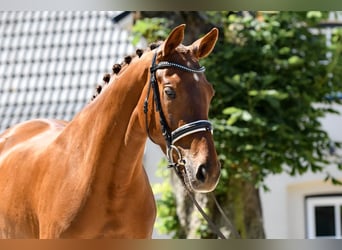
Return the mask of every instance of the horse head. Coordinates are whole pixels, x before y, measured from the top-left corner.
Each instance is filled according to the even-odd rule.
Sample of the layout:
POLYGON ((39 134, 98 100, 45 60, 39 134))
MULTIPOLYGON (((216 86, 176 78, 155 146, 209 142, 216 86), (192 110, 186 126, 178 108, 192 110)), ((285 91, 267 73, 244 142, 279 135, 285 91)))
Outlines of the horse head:
MULTIPOLYGON (((176 166, 182 177, 185 184, 194 191, 201 192, 208 192, 213 190, 217 185, 220 174, 220 166, 214 145, 211 123, 208 120, 209 105, 214 94, 213 88, 206 78, 204 73, 205 69, 199 65, 199 60, 209 55, 213 49, 218 37, 218 30, 215 28, 204 36, 188 46, 181 44, 184 37, 184 31, 185 25, 180 25, 173 30, 165 41, 155 50, 151 68, 151 82, 149 88, 153 90, 155 107, 155 111, 151 117, 145 116, 149 120, 146 124, 151 139, 156 143, 160 145, 162 149, 166 154, 171 166, 176 166)), ((150 102, 144 106, 152 107, 152 98, 145 98, 150 102)))

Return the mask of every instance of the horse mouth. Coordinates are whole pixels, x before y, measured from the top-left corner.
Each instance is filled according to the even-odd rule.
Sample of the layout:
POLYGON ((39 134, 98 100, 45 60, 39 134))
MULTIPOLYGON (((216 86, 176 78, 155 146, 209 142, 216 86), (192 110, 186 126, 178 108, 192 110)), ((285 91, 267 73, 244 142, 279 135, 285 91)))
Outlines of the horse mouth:
POLYGON ((219 178, 217 178, 217 180, 214 184, 204 183, 196 179, 195 175, 194 175, 190 165, 184 164, 186 165, 180 165, 175 169, 178 176, 180 180, 188 191, 200 193, 207 193, 213 191, 216 186, 218 182, 219 178))

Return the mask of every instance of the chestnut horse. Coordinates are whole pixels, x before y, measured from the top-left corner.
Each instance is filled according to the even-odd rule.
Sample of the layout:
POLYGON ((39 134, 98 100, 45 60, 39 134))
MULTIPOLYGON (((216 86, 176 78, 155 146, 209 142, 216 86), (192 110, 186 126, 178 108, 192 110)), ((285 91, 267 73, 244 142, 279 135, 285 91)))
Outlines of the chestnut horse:
POLYGON ((199 60, 211 53, 218 37, 218 30, 215 28, 189 46, 182 45, 185 25, 180 25, 173 30, 165 41, 158 47, 139 54, 123 66, 121 70, 115 69, 106 88, 68 123, 62 121, 43 119, 29 121, 13 126, 0 135, 0 238, 7 238, 149 238, 151 237, 156 214, 155 200, 146 174, 142 164, 145 144, 148 136, 165 152, 172 166, 178 167, 183 174, 184 180, 193 191, 208 192, 215 188, 219 178, 220 170, 211 131, 211 125, 208 120, 208 110, 214 91, 204 74, 204 68, 199 66, 199 60))

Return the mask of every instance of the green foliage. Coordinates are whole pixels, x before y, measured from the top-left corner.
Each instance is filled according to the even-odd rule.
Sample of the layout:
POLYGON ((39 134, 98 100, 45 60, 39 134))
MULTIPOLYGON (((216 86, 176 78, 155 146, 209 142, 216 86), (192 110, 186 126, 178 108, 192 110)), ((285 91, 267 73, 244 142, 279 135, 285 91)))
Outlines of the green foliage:
MULTIPOLYGON (((319 12, 281 12, 268 14, 264 13, 257 18, 250 16, 229 15, 229 17, 220 19, 224 34, 224 38, 216 45, 215 54, 206 59, 205 64, 208 70, 207 77, 215 86, 216 94, 211 106, 211 115, 214 119, 215 125, 215 139, 224 169, 221 184, 228 183, 227 178, 244 178, 249 181, 253 181, 258 187, 267 175, 279 173, 285 171, 292 175, 305 173, 310 170, 314 172, 322 170, 327 163, 326 157, 331 141, 326 132, 322 130, 319 119, 332 109, 316 103, 329 104, 338 100, 326 97, 341 90, 341 61, 335 62, 340 59, 341 50, 340 35, 336 34, 332 46, 328 49, 325 35, 316 28, 317 23, 327 14, 319 12)), ((221 192, 225 191, 227 187, 221 187, 221 192)), ((228 16, 221 13, 220 16, 228 16)), ((335 147, 340 146, 336 142, 335 147)))
POLYGON ((156 175, 163 178, 164 182, 160 184, 153 184, 152 189, 153 187, 153 193, 159 197, 156 202, 157 208, 157 220, 155 226, 159 233, 164 234, 168 234, 173 235, 173 238, 179 238, 179 227, 180 229, 179 220, 176 211, 176 201, 170 182, 170 172, 171 170, 165 167, 167 164, 164 158, 160 163, 156 175))
POLYGON ((166 28, 168 25, 168 20, 167 20, 163 18, 147 18, 143 19, 137 20, 133 28, 132 32, 133 34, 132 38, 132 42, 135 46, 139 41, 143 37, 148 40, 149 43, 157 41, 166 38, 170 31, 170 29, 166 28))

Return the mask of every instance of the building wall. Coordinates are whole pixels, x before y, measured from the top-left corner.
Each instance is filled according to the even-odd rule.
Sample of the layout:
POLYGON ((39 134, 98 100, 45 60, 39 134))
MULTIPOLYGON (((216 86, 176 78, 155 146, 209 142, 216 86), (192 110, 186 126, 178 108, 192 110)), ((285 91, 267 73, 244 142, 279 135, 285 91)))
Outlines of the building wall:
MULTIPOLYGON (((307 229, 306 226, 306 218, 305 197, 311 195, 334 194, 342 194, 342 186, 336 186, 323 181, 327 171, 342 181, 342 173, 335 166, 331 165, 321 173, 307 173, 303 175, 294 177, 284 174, 273 176, 269 176, 266 180, 266 185, 270 188, 271 192, 260 192, 262 204, 265 230, 267 238, 276 239, 284 239, 288 238, 301 239, 306 238, 307 229)), ((328 115, 321 121, 323 127, 334 140, 342 141, 342 115, 328 115)), ((340 112, 342 112, 342 106, 333 106, 340 112)))
MULTIPOLYGON (((342 173, 335 166, 331 165, 321 173, 307 173, 301 176, 291 177, 285 174, 274 176, 270 176, 266 179, 266 183, 272 191, 266 193, 262 191, 260 193, 263 211, 265 229, 267 238, 297 238, 302 239, 307 237, 307 210, 305 204, 305 197, 312 195, 342 194, 342 186, 336 186, 323 181, 326 176, 325 172, 328 172, 338 179, 342 180, 342 173)), ((342 142, 342 115, 328 114, 321 122, 323 128, 333 140, 342 142)), ((336 12, 330 12, 329 19, 333 25, 340 24, 342 19, 342 11, 336 12)), ((327 28, 323 31, 329 39, 332 33, 332 28, 327 28)), ((342 106, 336 105, 334 107, 342 114, 342 106)), ((342 159, 333 159, 342 161, 342 159)))

